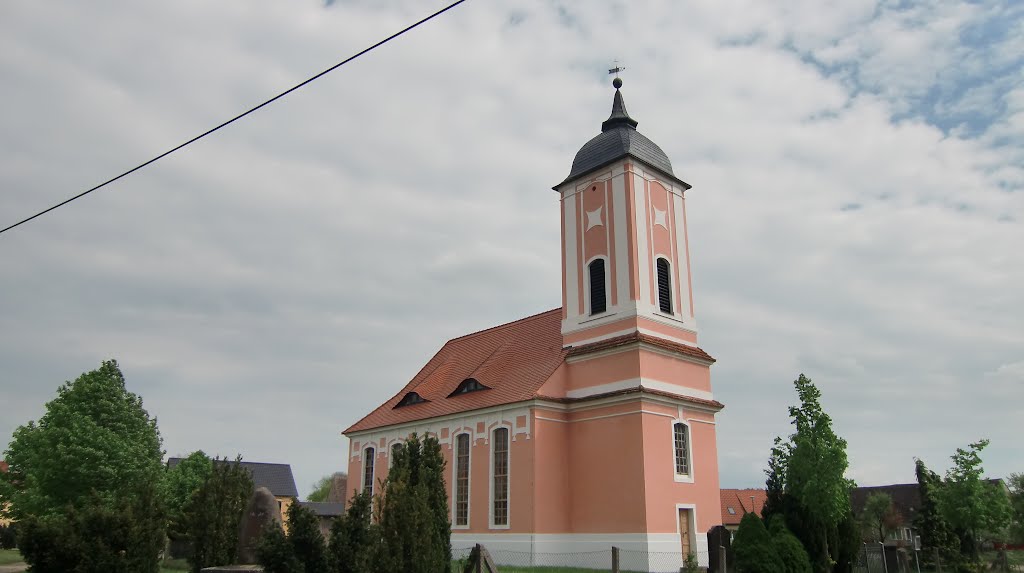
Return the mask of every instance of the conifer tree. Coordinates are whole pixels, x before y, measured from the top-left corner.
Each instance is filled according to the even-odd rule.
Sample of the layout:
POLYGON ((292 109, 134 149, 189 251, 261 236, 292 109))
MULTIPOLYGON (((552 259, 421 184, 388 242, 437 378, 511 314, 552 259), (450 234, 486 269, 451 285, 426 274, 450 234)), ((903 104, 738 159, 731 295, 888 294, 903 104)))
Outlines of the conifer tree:
POLYGON ((371 523, 372 499, 366 492, 357 494, 350 500, 348 510, 332 524, 329 548, 332 573, 371 573, 373 569, 373 562, 379 550, 379 531, 376 525, 371 523))
POLYGON ((937 550, 939 559, 947 564, 956 564, 959 560, 959 540, 948 523, 940 512, 938 504, 939 490, 942 486, 940 476, 928 469, 922 460, 915 460, 915 471, 917 479, 920 499, 920 507, 914 518, 914 525, 920 534, 923 551, 921 557, 934 567, 932 562, 937 550))
POLYGON ((192 543, 192 553, 188 560, 193 573, 197 573, 204 567, 227 565, 233 563, 237 555, 238 537, 242 517, 253 491, 252 475, 241 464, 240 455, 234 463, 219 459, 215 460, 210 474, 182 510, 188 540, 192 543))
POLYGON ((409 573, 451 573, 450 523, 448 513, 448 502, 443 477, 445 464, 437 439, 428 435, 423 441, 414 433, 396 450, 380 502, 379 521, 382 546, 375 565, 378 572, 402 571, 409 573))

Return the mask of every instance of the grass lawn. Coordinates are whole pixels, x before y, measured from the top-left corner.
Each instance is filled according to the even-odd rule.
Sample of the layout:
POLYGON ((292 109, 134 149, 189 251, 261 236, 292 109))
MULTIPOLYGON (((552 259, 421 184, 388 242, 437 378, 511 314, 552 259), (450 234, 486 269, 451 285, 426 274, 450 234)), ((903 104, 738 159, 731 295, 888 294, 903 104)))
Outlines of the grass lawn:
POLYGON ((160 573, 171 573, 184 571, 188 571, 189 567, 187 561, 183 559, 177 560, 171 559, 167 559, 160 564, 160 573))
POLYGON ((0 565, 4 565, 8 564, 19 563, 23 561, 23 560, 20 554, 17 550, 0 550, 0 565))

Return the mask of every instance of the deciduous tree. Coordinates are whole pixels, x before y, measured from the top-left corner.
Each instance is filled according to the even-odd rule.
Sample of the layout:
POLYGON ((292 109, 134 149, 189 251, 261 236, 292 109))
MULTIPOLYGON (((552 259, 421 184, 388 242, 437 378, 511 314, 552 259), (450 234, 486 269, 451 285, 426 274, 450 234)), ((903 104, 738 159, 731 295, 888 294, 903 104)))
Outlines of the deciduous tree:
POLYGON ((46 412, 38 422, 31 421, 16 429, 4 457, 9 465, 9 473, 0 473, 0 498, 10 502, 10 514, 16 521, 27 517, 60 516, 70 507, 83 507, 96 501, 111 507, 118 500, 155 485, 162 471, 161 441, 156 422, 143 407, 141 398, 127 390, 124 377, 115 360, 107 360, 98 368, 60 386, 55 399, 46 404, 46 412))
POLYGON ((1024 543, 1024 473, 1013 473, 1007 479, 1007 484, 1010 490, 1011 518, 1012 520, 1010 533, 1013 540, 1018 543, 1024 543))
POLYGON ((193 495, 208 479, 213 470, 213 462, 202 450, 194 452, 182 460, 174 467, 167 469, 161 482, 161 494, 167 508, 168 520, 168 536, 174 539, 187 537, 184 509, 193 495))
POLYGON ((971 560, 977 562, 980 556, 979 549, 984 536, 998 536, 1009 524, 1011 511, 1008 497, 1003 489, 983 478, 984 471, 980 453, 990 442, 985 439, 969 444, 968 449, 958 448, 952 457, 953 464, 947 471, 943 485, 939 492, 938 501, 940 510, 953 529, 963 532, 961 546, 966 549, 971 560))
POLYGON ((954 568, 959 561, 959 540, 939 510, 938 500, 942 485, 941 478, 934 472, 928 469, 922 460, 918 459, 915 462, 915 471, 918 483, 920 505, 914 519, 914 525, 921 537, 923 559, 934 567, 933 561, 937 552, 939 560, 954 568))
POLYGON ((820 403, 820 392, 809 378, 802 374, 794 383, 800 403, 788 409, 795 429, 786 442, 777 437, 769 463, 767 486, 769 497, 766 515, 781 513, 785 515, 785 524, 799 539, 808 553, 815 573, 849 570, 848 556, 840 549, 848 544, 844 536, 856 535, 853 528, 839 526, 851 519, 850 490, 855 484, 844 476, 847 468, 846 441, 834 433, 831 419, 823 410, 820 403))
POLYGON ((900 524, 900 516, 894 506, 890 495, 883 492, 877 492, 869 495, 865 502, 864 508, 861 517, 864 528, 871 533, 875 541, 882 542, 888 533, 894 530, 900 524))

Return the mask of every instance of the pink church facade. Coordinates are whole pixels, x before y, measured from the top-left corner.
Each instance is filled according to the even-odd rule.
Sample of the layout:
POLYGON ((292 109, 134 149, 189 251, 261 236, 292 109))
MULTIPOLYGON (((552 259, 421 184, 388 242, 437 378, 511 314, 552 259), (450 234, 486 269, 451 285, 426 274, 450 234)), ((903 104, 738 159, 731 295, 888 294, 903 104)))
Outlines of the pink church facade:
POLYGON ((608 549, 612 545, 650 557, 630 561, 630 569, 664 567, 677 570, 690 551, 706 566, 708 529, 721 523, 715 414, 724 407, 713 396, 709 371, 714 359, 697 346, 684 197, 690 186, 674 175, 667 155, 639 132, 626 111, 617 80, 612 112, 599 134, 579 150, 568 178, 554 188, 561 195, 562 251, 562 307, 449 341, 400 392, 344 432, 350 440, 348 495, 376 487, 386 478, 392 446, 413 432, 438 436, 447 462, 453 548, 482 543, 490 549, 529 552, 534 565, 565 564, 564 554, 608 549))

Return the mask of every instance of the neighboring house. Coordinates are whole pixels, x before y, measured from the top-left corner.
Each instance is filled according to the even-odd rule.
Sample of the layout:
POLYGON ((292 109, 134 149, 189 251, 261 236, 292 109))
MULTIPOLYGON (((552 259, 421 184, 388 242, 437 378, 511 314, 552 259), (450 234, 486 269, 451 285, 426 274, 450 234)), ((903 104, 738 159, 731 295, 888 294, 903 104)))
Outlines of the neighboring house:
MULTIPOLYGON (((561 263, 562 277, 562 307, 451 340, 396 395, 343 432, 350 440, 348 497, 359 491, 374 491, 387 475, 393 448, 412 432, 437 436, 446 461, 453 548, 467 548, 481 542, 494 552, 525 552, 535 565, 550 565, 551 553, 565 566, 566 555, 618 547, 631 552, 629 570, 649 570, 654 566, 678 568, 691 551, 707 566, 707 530, 721 523, 715 414, 724 407, 713 396, 709 369, 715 360, 697 346, 687 231, 683 194, 691 187, 674 174, 669 158, 656 144, 636 131, 637 122, 628 115, 620 91, 616 88, 610 117, 601 124, 601 132, 578 150, 567 178, 555 186, 560 202, 548 215, 561 221, 561 248, 549 257, 561 263)), ((498 288, 480 301, 499 308, 513 295, 498 288)), ((535 164, 509 161, 509 170, 537 169, 535 164)), ((492 216, 500 216, 502 206, 494 205, 492 216)))
POLYGON ((736 531, 744 514, 751 513, 760 516, 767 498, 766 489, 720 489, 722 524, 731 531, 736 531))
POLYGON ((345 504, 334 502, 320 502, 300 501, 299 504, 304 507, 312 509, 319 519, 319 524, 321 532, 325 538, 329 538, 332 524, 335 519, 345 513, 345 504))
MULTIPOLYGON (((290 465, 285 464, 253 462, 241 461, 241 465, 250 472, 254 483, 254 487, 267 487, 277 500, 279 513, 284 524, 287 520, 287 511, 293 500, 299 497, 290 465)), ((174 468, 183 458, 172 457, 167 460, 167 468, 174 468)), ((231 460, 221 460, 216 463, 237 463, 231 460)))
POLYGON ((858 517, 862 515, 867 500, 871 495, 881 493, 889 495, 893 504, 895 522, 884 541, 885 545, 904 547, 913 547, 917 532, 913 524, 914 518, 921 505, 918 483, 911 484, 894 484, 881 486, 859 487, 851 489, 851 505, 854 515, 858 517))

